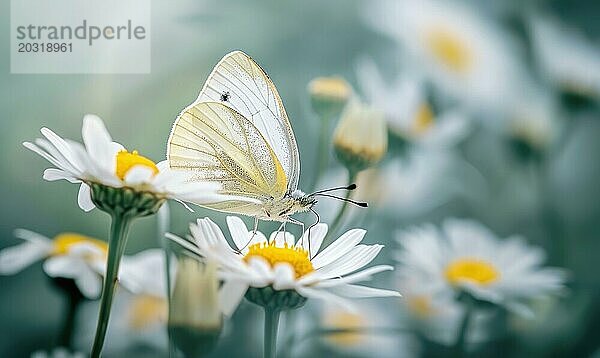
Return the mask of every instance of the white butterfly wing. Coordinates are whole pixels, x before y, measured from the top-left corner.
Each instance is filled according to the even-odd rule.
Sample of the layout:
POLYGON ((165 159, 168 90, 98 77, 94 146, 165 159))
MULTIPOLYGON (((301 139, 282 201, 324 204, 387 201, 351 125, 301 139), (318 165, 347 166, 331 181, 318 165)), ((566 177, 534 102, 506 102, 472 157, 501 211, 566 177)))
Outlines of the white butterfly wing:
POLYGON ((275 153, 288 179, 287 192, 291 193, 297 189, 300 170, 299 154, 295 138, 281 99, 274 84, 265 72, 250 56, 240 51, 234 51, 224 56, 217 64, 208 78, 196 102, 219 102, 233 109, 249 120, 261 133, 275 153))
POLYGON ((245 117, 231 108, 216 102, 200 102, 191 105, 182 111, 174 123, 168 142, 167 157, 171 169, 192 171, 192 180, 217 182, 222 185, 221 194, 254 199, 255 203, 238 200, 221 201, 202 205, 213 209, 254 216, 262 214, 262 203, 273 197, 282 197, 287 191, 287 177, 275 153, 257 128, 245 117))

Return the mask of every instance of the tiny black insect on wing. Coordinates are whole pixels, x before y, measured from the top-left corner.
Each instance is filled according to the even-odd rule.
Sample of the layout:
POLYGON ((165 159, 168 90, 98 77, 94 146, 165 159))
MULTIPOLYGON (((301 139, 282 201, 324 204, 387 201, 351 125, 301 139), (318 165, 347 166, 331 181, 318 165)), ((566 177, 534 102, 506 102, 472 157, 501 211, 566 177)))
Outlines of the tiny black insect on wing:
POLYGON ((220 100, 224 102, 228 101, 230 97, 230 92, 228 91, 223 92, 220 96, 220 100))

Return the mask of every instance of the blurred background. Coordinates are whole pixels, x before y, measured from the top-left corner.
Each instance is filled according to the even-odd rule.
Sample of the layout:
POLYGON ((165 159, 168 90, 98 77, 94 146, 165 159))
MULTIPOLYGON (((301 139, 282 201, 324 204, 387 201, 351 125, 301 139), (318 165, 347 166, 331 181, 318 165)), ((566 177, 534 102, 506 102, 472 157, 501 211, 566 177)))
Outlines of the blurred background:
MULTIPOLYGON (((86 214, 77 207, 77 188, 64 182, 44 182, 40 176, 48 164, 20 144, 39 136, 39 128, 46 126, 65 138, 80 140, 83 114, 92 113, 102 117, 114 139, 156 161, 164 159, 168 134, 176 115, 196 97, 212 67, 227 52, 240 48, 252 56, 270 75, 282 96, 298 142, 302 166, 300 188, 308 187, 316 176, 321 121, 312 109, 307 85, 314 77, 336 75, 347 79, 360 99, 385 114, 389 140, 387 154, 375 167, 359 174, 359 197, 371 202, 367 212, 352 211, 345 225, 366 227, 366 242, 387 245, 377 262, 392 262, 396 232, 422 223, 438 223, 449 217, 476 219, 502 238, 517 233, 548 253, 547 264, 569 270, 568 293, 539 309, 546 313, 527 321, 509 320, 501 338, 490 339, 473 353, 483 356, 556 356, 583 357, 600 354, 600 281, 596 264, 600 256, 600 159, 600 46, 599 5, 592 1, 474 1, 441 3, 412 1, 180 1, 152 1, 152 71, 146 75, 11 75, 8 52, 0 58, 1 159, 0 194, 1 199, 0 249, 18 244, 12 230, 22 227, 51 237, 67 230, 105 239, 110 218, 98 209, 86 214), (422 37, 428 26, 439 36, 422 37), (440 122, 448 125, 431 134, 440 122)), ((64 300, 37 263, 14 276, 0 276, 0 357, 20 357, 53 347, 65 314, 64 300)), ((226 327, 224 336, 213 355, 260 356, 262 313, 255 307, 244 303, 226 327)), ((318 353, 357 357, 366 353, 351 348, 362 337, 324 338, 308 337, 293 347, 284 345, 280 348, 292 357, 318 353)), ((405 334, 384 337, 398 356, 437 355, 439 343, 405 334)), ((133 226, 126 253, 160 246, 156 232, 156 217, 140 219, 133 226)), ((222 225, 226 216, 198 208, 192 214, 179 205, 171 204, 171 231, 184 236, 189 222, 206 215, 222 225)), ((345 172, 329 148, 327 171, 319 174, 317 187, 345 184, 345 172)), ((395 324, 403 323, 402 302, 378 299, 370 309, 394 313, 395 324)), ((132 346, 123 350, 141 356, 166 356, 164 349, 132 339, 132 346)), ((1 2, 2 48, 9 48, 9 2, 1 2)), ((93 329, 95 302, 88 312, 81 309, 76 335, 93 329)), ((324 203, 317 209, 328 223, 338 210, 333 203, 324 203)), ((379 278, 378 287, 395 287, 394 273, 379 278)), ((316 322, 318 307, 306 309, 307 326, 316 322)), ((107 349, 107 357, 124 354, 107 349)), ((336 122, 326 129, 330 138, 336 122)))

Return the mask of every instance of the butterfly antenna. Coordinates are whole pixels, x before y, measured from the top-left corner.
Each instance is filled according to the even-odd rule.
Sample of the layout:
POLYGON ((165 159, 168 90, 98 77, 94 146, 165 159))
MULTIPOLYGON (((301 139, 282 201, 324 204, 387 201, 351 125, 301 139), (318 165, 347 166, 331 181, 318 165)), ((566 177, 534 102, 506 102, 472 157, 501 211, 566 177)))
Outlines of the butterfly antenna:
POLYGON ((328 194, 322 193, 320 193, 315 195, 316 196, 322 196, 332 198, 337 200, 344 201, 350 203, 359 207, 368 207, 368 203, 364 202, 361 202, 357 201, 347 198, 340 197, 328 194))
POLYGON ((338 190, 355 190, 357 187, 358 186, 354 183, 351 184, 347 186, 342 186, 331 188, 320 190, 316 191, 309 195, 315 195, 323 193, 325 193, 338 190))

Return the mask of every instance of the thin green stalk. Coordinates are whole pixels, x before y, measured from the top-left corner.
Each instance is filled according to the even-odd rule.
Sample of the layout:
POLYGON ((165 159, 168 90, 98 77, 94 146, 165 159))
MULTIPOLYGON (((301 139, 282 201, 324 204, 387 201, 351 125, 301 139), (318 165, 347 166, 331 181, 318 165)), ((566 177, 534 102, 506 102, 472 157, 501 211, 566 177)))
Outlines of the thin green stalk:
MULTIPOLYGON (((157 215, 158 221, 158 239, 163 249, 165 257, 165 267, 164 267, 166 278, 166 294, 168 307, 171 307, 171 289, 172 285, 170 273, 171 261, 171 257, 169 249, 169 241, 165 235, 169 230, 170 224, 170 209, 167 201, 159 210, 157 215)), ((175 357, 176 352, 175 347, 172 341, 171 332, 167 327, 169 357, 175 357)))
POLYGON ((108 325, 113 298, 117 282, 120 262, 124 252, 128 231, 132 218, 125 214, 112 214, 111 229, 108 248, 108 257, 105 277, 104 278, 102 294, 100 304, 100 308, 96 332, 91 355, 92 358, 96 358, 100 357, 105 338, 108 325))
MULTIPOLYGON (((334 236, 336 232, 339 228, 343 221, 348 205, 348 201, 343 201, 342 205, 339 210, 330 227, 328 237, 324 240, 328 241, 327 239, 334 236)), ((356 179, 357 173, 354 171, 348 170, 348 185, 354 183, 356 179)), ((352 191, 347 190, 345 195, 345 199, 349 199, 352 191)), ((321 246, 326 248, 325 244, 330 242, 326 242, 321 246)))
POLYGON ((465 301, 465 312, 460 325, 459 329, 459 333, 456 341, 454 347, 455 357, 467 357, 467 338, 469 326, 471 321, 474 309, 474 302, 471 298, 465 301))
POLYGON ((265 319, 264 342, 264 358, 272 358, 276 357, 276 346, 278 326, 279 322, 280 310, 276 309, 270 308, 265 307, 265 319))
POLYGON ((67 306, 67 310, 59 338, 59 346, 67 348, 72 350, 72 341, 73 331, 78 310, 83 299, 83 296, 78 292, 74 293, 68 292, 66 294, 67 306))
POLYGON ((329 143, 330 135, 329 131, 330 125, 330 116, 325 115, 320 118, 321 125, 318 145, 317 152, 317 166, 311 182, 310 188, 311 192, 315 190, 319 179, 323 173, 329 161, 329 143))

